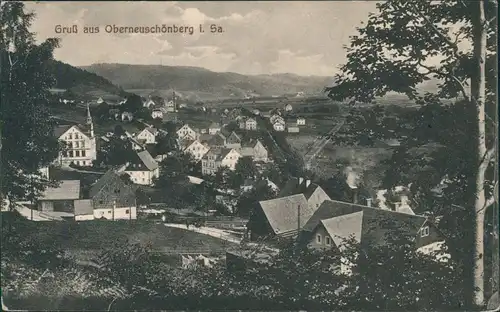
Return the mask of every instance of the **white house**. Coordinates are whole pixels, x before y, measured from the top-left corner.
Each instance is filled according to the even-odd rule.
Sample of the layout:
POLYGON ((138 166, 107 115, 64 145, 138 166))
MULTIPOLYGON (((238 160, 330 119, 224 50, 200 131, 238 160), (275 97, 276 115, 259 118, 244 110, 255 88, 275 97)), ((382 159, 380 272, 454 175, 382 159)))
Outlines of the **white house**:
POLYGON ((56 162, 59 164, 67 166, 72 163, 79 166, 91 166, 97 155, 96 138, 94 134, 94 129, 89 107, 87 105, 87 123, 85 126, 81 125, 73 125, 59 126, 54 129, 54 134, 58 139, 66 144, 66 149, 61 152, 56 162))
POLYGON ((296 124, 299 125, 305 125, 306 123, 306 122, 305 118, 299 117, 298 119, 297 117, 296 124))
POLYGON ((248 118, 245 122, 245 129, 248 130, 256 130, 257 128, 257 121, 253 118, 248 118))
POLYGON ((160 109, 154 109, 151 114, 151 115, 153 119, 158 119, 156 118, 162 119, 163 117, 163 111, 160 109))
POLYGON ((196 161, 200 161, 203 157, 209 150, 209 148, 197 140, 193 140, 195 141, 189 141, 185 142, 184 147, 185 147, 183 151, 187 153, 191 154, 196 161))
POLYGON ((143 102, 143 107, 145 107, 149 109, 157 104, 150 98, 148 99, 147 100, 143 102))
POLYGON ((144 150, 137 153, 137 158, 133 161, 126 164, 121 171, 127 173, 130 177, 132 182, 136 184, 147 185, 153 185, 153 179, 159 177, 159 166, 158 164, 148 151, 144 150))
POLYGON ((126 112, 126 111, 121 114, 121 120, 124 121, 132 121, 133 119, 133 114, 129 112, 126 112))
POLYGON ((278 121, 273 124, 273 129, 276 131, 283 131, 285 130, 285 126, 284 122, 278 121))
POLYGON ((221 129, 221 127, 219 123, 217 123, 213 122, 209 127, 208 130, 209 134, 213 135, 220 131, 221 129))
POLYGON ((284 111, 286 112, 290 112, 294 109, 293 108, 291 104, 286 104, 284 107, 284 111))
POLYGON ((273 114, 269 119, 269 120, 271 124, 275 124, 275 123, 279 122, 284 124, 285 122, 284 118, 278 114, 273 114))
POLYGON ((148 127, 144 129, 138 134, 137 134, 135 138, 140 142, 142 141, 143 142, 146 144, 155 144, 156 142, 156 138, 158 134, 158 130, 156 128, 150 127, 148 127))
POLYGON ((268 152, 264 145, 258 140, 244 144, 244 146, 240 149, 240 153, 242 156, 247 156, 252 158, 254 162, 266 162, 269 160, 268 156, 268 152))
POLYGON ((180 140, 196 140, 198 137, 198 135, 196 131, 191 128, 188 124, 184 124, 178 131, 177 129, 177 135, 180 140))
POLYGON ((231 170, 235 170, 235 167, 238 161, 242 156, 236 149, 219 148, 209 150, 202 159, 202 173, 205 175, 213 174, 221 167, 225 166, 231 170))
MULTIPOLYGON (((124 172, 117 172, 113 170, 109 170, 95 183, 90 188, 89 193, 89 197, 92 201, 94 219, 120 220, 121 219, 128 220, 137 219, 137 214, 136 195, 133 187, 125 182, 122 176, 124 172)), ((90 219, 89 212, 88 214, 89 208, 87 203, 81 202, 82 206, 87 206, 82 208, 81 219, 90 219)))

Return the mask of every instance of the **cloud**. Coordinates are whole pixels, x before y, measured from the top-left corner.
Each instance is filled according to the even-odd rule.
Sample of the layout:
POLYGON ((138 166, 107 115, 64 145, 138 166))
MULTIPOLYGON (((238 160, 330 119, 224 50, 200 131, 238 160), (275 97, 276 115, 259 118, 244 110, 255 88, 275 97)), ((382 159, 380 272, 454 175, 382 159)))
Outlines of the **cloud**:
POLYGON ((375 2, 318 2, 296 1, 292 2, 74 2, 30 2, 25 5, 37 14, 33 27, 39 40, 56 36, 62 38, 62 47, 55 52, 56 58, 74 65, 87 65, 99 62, 199 66, 215 71, 231 71, 249 74, 288 72, 303 75, 332 75, 337 65, 345 61, 345 53, 342 46, 348 43, 349 37, 375 7, 375 2), (128 26, 164 25, 193 26, 194 34, 117 34, 104 32, 105 25, 128 26), (55 34, 54 28, 57 24, 66 26, 78 25, 79 34, 55 34), (100 34, 83 34, 84 26, 100 27, 100 34), (210 33, 210 24, 223 27, 223 33, 210 33), (199 33, 200 24, 204 25, 205 33, 199 33))

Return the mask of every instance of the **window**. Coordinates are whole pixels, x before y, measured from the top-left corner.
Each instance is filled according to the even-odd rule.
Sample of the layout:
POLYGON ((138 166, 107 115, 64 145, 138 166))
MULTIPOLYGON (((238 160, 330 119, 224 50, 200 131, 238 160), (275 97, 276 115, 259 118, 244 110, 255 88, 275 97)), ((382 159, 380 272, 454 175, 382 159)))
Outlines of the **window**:
POLYGON ((80 152, 81 151, 77 150, 76 149, 75 154, 76 157, 80 157, 80 152))
POLYGON ((86 151, 84 150, 81 151, 81 156, 84 157, 86 156, 86 151))
POLYGON ((317 242, 320 243, 321 243, 321 235, 317 235, 317 242))
POLYGON ((326 245, 331 245, 330 237, 325 237, 326 245))
POLYGON ((81 141, 80 145, 83 149, 85 146, 85 141, 81 141))
POLYGON ((72 133, 69 133, 68 135, 68 139, 72 140, 70 139, 74 138, 72 137, 72 133))
POLYGON ((422 228, 421 231, 421 237, 424 237, 429 236, 429 226, 426 226, 422 228))
POLYGON ((78 133, 75 133, 75 139, 79 139, 79 137, 78 133))
POLYGON ((68 153, 69 157, 73 157, 73 151, 68 151, 68 153))
POLYGON ((108 210, 108 214, 111 214, 113 212, 110 210, 108 210))
POLYGON ((103 200, 99 200, 99 204, 103 204, 103 200))
POLYGON ((126 208, 125 214, 129 214, 130 213, 128 208, 127 210, 126 208))

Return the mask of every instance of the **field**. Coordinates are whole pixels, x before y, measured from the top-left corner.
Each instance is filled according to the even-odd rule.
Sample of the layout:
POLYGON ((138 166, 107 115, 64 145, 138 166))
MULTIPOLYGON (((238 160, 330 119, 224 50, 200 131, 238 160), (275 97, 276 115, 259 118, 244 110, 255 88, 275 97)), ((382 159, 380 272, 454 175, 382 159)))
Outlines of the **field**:
POLYGON ((71 222, 33 222, 16 219, 15 224, 17 228, 27 240, 42 246, 64 247, 68 254, 74 256, 78 260, 89 260, 101 251, 117 246, 123 243, 149 245, 154 250, 171 255, 174 258, 179 259, 177 252, 205 253, 209 250, 214 253, 218 253, 236 245, 232 243, 206 235, 180 229, 167 227, 162 224, 138 220, 126 221, 88 221, 79 223, 71 222))
MULTIPOLYGON (((317 156, 311 167, 316 173, 323 177, 328 177, 332 175, 340 173, 344 169, 346 165, 350 165, 363 176, 363 181, 373 187, 378 187, 386 167, 382 165, 382 161, 388 159, 392 154, 391 148, 361 147, 345 147, 335 146, 329 142, 325 147, 317 156)), ((287 140, 293 149, 295 149, 300 155, 304 155, 317 136, 298 134, 296 135, 288 135, 287 140)))

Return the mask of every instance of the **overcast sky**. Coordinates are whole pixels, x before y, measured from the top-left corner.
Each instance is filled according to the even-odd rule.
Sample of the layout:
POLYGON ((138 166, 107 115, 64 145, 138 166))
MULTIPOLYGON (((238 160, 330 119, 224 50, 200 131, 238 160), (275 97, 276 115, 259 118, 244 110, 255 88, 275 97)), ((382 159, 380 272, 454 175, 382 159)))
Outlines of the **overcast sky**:
POLYGON ((37 34, 37 40, 43 40, 50 37, 62 38, 61 47, 54 52, 56 59, 78 66, 101 63, 155 64, 203 67, 218 72, 228 71, 247 74, 288 73, 329 76, 334 74, 341 63, 345 61, 344 45, 348 44, 350 35, 355 34, 355 28, 368 19, 368 14, 375 11, 376 1, 331 1, 317 2, 296 1, 292 2, 100 2, 27 2, 26 7, 37 15, 32 28, 37 34), (114 25, 121 26, 141 26, 162 25, 195 26, 195 35, 165 34, 111 34, 105 32, 105 25, 114 25), (78 26, 79 34, 55 34, 55 25, 78 26), (100 34, 83 34, 83 26, 99 26, 100 34), (223 33, 212 34, 207 30, 210 24, 218 24, 224 29, 223 33), (198 33, 199 24, 205 24, 205 34, 198 33))

